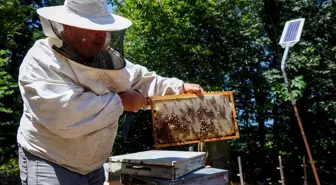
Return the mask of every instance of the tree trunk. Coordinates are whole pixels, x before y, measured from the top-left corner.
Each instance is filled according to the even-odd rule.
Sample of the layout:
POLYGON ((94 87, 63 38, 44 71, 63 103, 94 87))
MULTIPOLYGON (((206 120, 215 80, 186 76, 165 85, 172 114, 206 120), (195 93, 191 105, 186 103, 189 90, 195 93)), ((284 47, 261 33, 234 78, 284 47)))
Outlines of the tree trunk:
POLYGON ((204 143, 203 148, 206 153, 206 165, 209 165, 214 168, 224 169, 229 171, 230 174, 229 165, 230 158, 229 151, 229 146, 228 141, 223 140, 225 141, 220 141, 208 142, 204 143))

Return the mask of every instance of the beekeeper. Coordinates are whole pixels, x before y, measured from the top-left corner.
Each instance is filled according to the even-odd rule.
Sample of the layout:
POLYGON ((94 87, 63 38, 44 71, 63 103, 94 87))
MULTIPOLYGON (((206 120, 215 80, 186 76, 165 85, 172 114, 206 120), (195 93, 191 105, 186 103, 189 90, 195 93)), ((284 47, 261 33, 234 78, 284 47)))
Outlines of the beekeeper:
POLYGON ((104 180, 103 164, 109 156, 117 133, 118 120, 124 110, 136 112, 141 108, 146 106, 146 96, 176 94, 183 92, 202 94, 203 90, 198 84, 186 83, 176 78, 166 78, 149 71, 143 66, 134 64, 126 60, 116 47, 111 46, 111 35, 115 32, 122 32, 132 25, 131 21, 120 16, 109 13, 104 0, 66 0, 64 5, 37 9, 44 33, 48 38, 38 40, 28 52, 23 61, 19 73, 19 87, 23 100, 24 108, 18 131, 17 138, 19 149, 19 165, 22 184, 35 185, 39 184, 56 185, 90 185, 103 184, 104 180), (143 94, 134 91, 139 89, 143 94))

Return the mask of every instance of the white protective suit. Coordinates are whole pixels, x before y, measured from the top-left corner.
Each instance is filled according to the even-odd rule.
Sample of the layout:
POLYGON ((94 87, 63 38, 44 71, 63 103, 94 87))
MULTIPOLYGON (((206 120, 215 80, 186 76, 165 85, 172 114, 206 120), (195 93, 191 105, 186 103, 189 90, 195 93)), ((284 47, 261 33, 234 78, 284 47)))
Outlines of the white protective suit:
POLYGON ((86 174, 102 166, 110 154, 116 136, 119 116, 123 113, 123 106, 117 93, 130 89, 137 89, 142 91, 146 96, 172 94, 176 94, 180 91, 183 81, 175 78, 165 78, 148 71, 145 67, 127 62, 124 68, 117 70, 110 70, 98 69, 85 66, 66 58, 51 48, 53 44, 61 48, 62 42, 56 38, 49 37, 46 39, 38 40, 29 51, 24 59, 19 72, 19 86, 24 104, 24 109, 17 136, 18 142, 24 149, 35 155, 48 160, 75 172, 86 174))

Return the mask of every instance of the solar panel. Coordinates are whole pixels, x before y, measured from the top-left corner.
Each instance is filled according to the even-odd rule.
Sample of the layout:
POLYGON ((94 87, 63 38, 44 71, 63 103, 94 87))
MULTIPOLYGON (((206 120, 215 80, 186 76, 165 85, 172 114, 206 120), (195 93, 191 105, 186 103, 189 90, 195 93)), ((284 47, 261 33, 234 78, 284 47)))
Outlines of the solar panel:
POLYGON ((300 23, 300 21, 297 21, 293 22, 289 23, 289 24, 285 37, 285 42, 294 41, 295 41, 298 31, 300 23))
POLYGON ((301 18, 299 19, 291 20, 286 22, 279 44, 283 46, 284 48, 288 43, 290 47, 291 46, 292 46, 300 40, 301 35, 304 22, 305 19, 301 18))

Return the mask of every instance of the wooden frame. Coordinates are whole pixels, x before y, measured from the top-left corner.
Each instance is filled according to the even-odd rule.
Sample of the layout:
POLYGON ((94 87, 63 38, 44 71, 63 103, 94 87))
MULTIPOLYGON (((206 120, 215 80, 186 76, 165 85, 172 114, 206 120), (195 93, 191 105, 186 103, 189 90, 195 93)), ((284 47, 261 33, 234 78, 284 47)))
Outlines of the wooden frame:
MULTIPOLYGON (((205 96, 200 97, 195 94, 167 95, 169 96, 156 96, 150 97, 150 104, 152 116, 153 135, 155 143, 155 147, 163 147, 183 145, 189 144, 193 144, 201 142, 207 142, 240 138, 238 126, 236 119, 236 114, 233 95, 234 91, 223 91, 221 92, 208 92, 203 95, 205 96), (157 105, 163 102, 164 107, 166 102, 173 102, 175 103, 183 101, 191 102, 197 98, 201 99, 206 98, 202 100, 198 100, 198 103, 206 101, 208 102, 210 97, 211 98, 217 97, 217 100, 219 96, 227 98, 225 100, 230 103, 230 113, 232 125, 230 127, 232 126, 233 133, 230 135, 221 136, 204 138, 195 138, 183 141, 177 141, 166 143, 161 142, 158 138, 158 128, 160 123, 161 122, 157 120, 160 119, 162 112, 161 114, 157 105)), ((221 102, 219 103, 216 102, 216 105, 220 106, 221 102)), ((193 109, 194 113, 196 111, 194 107, 193 109)), ((182 105, 183 109, 187 108, 182 105)), ((228 102, 222 102, 223 104, 228 102)), ((181 106, 181 103, 177 104, 181 106)), ((177 106, 176 108, 173 109, 177 110, 177 106)), ((196 125, 197 123, 192 122, 196 125)), ((215 105, 212 103, 214 107, 215 105)), ((220 124, 219 122, 216 124, 220 124)), ((205 105, 205 103, 202 104, 205 105)), ((170 110, 173 111, 175 110, 170 110)), ((200 131, 201 133, 201 128, 200 131)))

